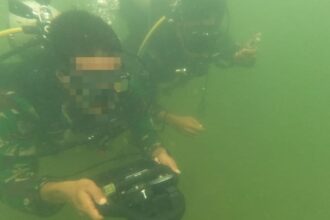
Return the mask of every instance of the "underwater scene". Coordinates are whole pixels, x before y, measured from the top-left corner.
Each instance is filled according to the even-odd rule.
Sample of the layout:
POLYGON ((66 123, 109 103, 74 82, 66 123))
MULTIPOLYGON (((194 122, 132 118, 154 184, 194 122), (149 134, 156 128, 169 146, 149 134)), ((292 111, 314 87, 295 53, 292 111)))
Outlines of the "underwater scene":
POLYGON ((284 1, 238 0, 0 0, 0 220, 22 219, 27 220, 47 219, 52 220, 104 219, 125 220, 330 220, 330 80, 330 0, 288 0, 284 1))

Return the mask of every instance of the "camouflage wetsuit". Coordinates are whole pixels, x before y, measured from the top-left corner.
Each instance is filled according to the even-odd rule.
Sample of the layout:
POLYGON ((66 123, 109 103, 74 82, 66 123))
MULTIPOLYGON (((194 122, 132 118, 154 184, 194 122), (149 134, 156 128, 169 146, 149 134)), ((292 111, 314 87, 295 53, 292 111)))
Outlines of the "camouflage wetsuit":
POLYGON ((44 203, 40 197, 39 191, 40 187, 52 178, 38 175, 38 158, 44 153, 45 149, 59 148, 92 143, 93 146, 102 144, 107 139, 113 138, 118 133, 127 128, 130 129, 134 140, 137 145, 141 147, 142 152, 150 155, 152 151, 159 143, 151 121, 143 104, 130 91, 119 94, 113 94, 114 104, 107 115, 99 119, 81 114, 74 109, 74 107, 62 104, 53 106, 51 110, 57 113, 52 117, 43 117, 48 114, 45 109, 31 104, 30 100, 24 98, 14 92, 2 92, 0 100, 0 196, 1 200, 9 205, 26 212, 42 216, 48 216, 53 214, 61 207, 44 203))

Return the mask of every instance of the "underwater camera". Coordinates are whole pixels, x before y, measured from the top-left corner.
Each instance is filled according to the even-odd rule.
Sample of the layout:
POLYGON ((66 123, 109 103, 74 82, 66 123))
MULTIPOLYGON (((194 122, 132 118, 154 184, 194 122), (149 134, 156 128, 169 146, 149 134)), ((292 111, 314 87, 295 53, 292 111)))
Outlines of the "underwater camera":
POLYGON ((152 161, 143 159, 134 162, 128 165, 115 170, 100 174, 94 179, 99 186, 101 186, 108 199, 108 203, 104 205, 97 205, 97 207, 103 216, 116 217, 123 217, 130 220, 180 220, 184 214, 185 208, 185 202, 184 197, 177 187, 178 176, 166 166, 160 165, 152 161))

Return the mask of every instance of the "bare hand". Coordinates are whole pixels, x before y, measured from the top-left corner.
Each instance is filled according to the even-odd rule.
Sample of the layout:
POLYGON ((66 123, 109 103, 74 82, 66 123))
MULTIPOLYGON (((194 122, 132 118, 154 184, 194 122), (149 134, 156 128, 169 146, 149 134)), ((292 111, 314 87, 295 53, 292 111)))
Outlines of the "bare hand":
POLYGON ((184 133, 191 135, 196 135, 200 133, 205 130, 204 126, 196 119, 194 117, 188 116, 180 116, 171 114, 171 115, 168 116, 168 119, 170 123, 171 124, 179 130, 183 132, 184 133))
POLYGON ((95 204, 103 205, 108 202, 102 191, 92 180, 88 179, 79 179, 81 180, 71 181, 48 183, 43 187, 41 191, 41 195, 43 199, 49 202, 60 202, 62 203, 67 202, 72 204, 74 208, 82 214, 86 215, 92 220, 102 220, 103 216, 99 212, 95 206, 95 204))
POLYGON ((76 184, 75 183, 75 188, 70 194, 70 196, 71 202, 76 209, 80 212, 90 217, 90 219, 95 220, 99 220, 103 219, 103 215, 102 217, 99 212, 95 207, 95 203, 102 205, 106 203, 106 198, 103 194, 102 190, 92 181, 88 179, 81 179, 83 180, 78 180, 76 184))
POLYGON ((167 152, 164 148, 160 147, 158 147, 153 153, 153 157, 156 162, 163 165, 167 166, 174 172, 178 174, 182 173, 181 172, 178 168, 178 167, 175 161, 167 152))
POLYGON ((254 34, 245 44, 244 48, 256 49, 257 48, 259 43, 260 43, 262 34, 259 32, 258 32, 254 34))
POLYGON ((246 64, 250 63, 254 61, 256 57, 257 47, 259 43, 261 40, 261 33, 259 32, 255 34, 254 34, 252 38, 245 43, 241 49, 237 51, 234 55, 234 60, 238 63, 242 64, 246 64))

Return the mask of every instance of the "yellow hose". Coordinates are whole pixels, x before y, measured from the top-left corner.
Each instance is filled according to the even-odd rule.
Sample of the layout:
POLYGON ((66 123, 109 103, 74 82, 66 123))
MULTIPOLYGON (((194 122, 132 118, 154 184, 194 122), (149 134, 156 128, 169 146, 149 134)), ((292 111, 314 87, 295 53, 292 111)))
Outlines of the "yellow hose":
POLYGON ((11 34, 14 34, 23 32, 23 29, 20 27, 16 28, 13 28, 2 31, 0 31, 0 37, 5 37, 11 34))
POLYGON ((153 26, 149 31, 143 41, 139 48, 138 52, 138 56, 141 56, 143 53, 143 51, 150 38, 157 29, 166 19, 166 17, 164 16, 160 18, 153 26))

